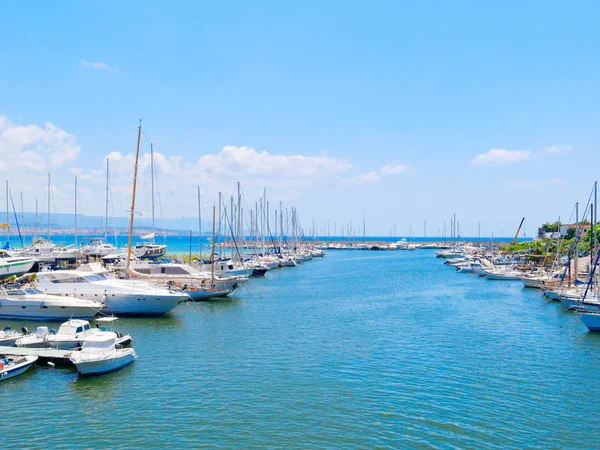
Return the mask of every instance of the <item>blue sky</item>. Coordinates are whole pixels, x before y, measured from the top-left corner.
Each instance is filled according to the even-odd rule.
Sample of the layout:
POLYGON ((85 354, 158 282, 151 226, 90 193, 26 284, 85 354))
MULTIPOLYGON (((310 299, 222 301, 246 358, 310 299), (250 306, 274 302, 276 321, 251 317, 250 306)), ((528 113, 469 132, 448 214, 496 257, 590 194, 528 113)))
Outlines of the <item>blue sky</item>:
MULTIPOLYGON (((14 192, 24 192, 25 208, 32 211, 35 197, 44 202, 46 173, 52 171, 54 211, 71 212, 73 176, 80 176, 80 213, 103 215, 104 161, 111 154, 114 215, 126 215, 138 121, 143 118, 143 152, 153 141, 159 160, 157 164, 163 214, 168 217, 196 217, 195 185, 201 185, 207 210, 219 190, 230 196, 241 180, 247 204, 255 202, 265 185, 272 204, 295 205, 307 229, 313 217, 321 229, 326 221, 358 225, 366 214, 368 234, 389 234, 393 222, 399 235, 422 234, 424 218, 428 220, 428 234, 435 234, 455 211, 466 235, 476 235, 479 221, 484 235, 513 235, 521 217, 526 215, 529 235, 544 220, 569 217, 574 201, 586 201, 600 162, 597 151, 600 96, 597 85, 599 36, 596 21, 600 8, 596 2, 179 2, 114 2, 6 3, 0 16, 0 137, 0 179, 8 178, 14 192)), ((146 157, 140 180, 139 213, 149 215, 150 184, 146 157)))

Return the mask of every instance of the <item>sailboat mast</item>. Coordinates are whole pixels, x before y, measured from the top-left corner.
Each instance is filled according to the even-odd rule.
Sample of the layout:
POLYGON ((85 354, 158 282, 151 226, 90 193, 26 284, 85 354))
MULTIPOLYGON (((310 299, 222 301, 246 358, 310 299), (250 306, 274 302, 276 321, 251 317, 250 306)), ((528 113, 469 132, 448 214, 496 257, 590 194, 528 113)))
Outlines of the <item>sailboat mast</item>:
POLYGON ((74 209, 75 213, 74 226, 74 234, 75 248, 77 248, 77 244, 78 239, 77 232, 77 177, 75 177, 75 188, 74 209))
POLYGON ((202 260, 202 237, 201 216, 201 199, 200 188, 201 187, 197 186, 197 193, 198 207, 198 211, 199 217, 198 215, 199 236, 199 253, 200 263, 202 260))
POLYGON ((23 198, 23 194, 21 191, 20 195, 21 205, 21 226, 24 227, 24 209, 23 198))
POLYGON ((576 226, 577 234, 575 237, 575 248, 574 253, 575 251, 574 260, 574 280, 576 281, 578 278, 578 262, 579 258, 578 245, 579 234, 580 230, 579 219, 579 202, 576 202, 576 226))
POLYGON ((127 271, 131 265, 131 252, 132 238, 134 217, 135 203, 135 199, 137 179, 139 156, 139 152, 141 133, 141 119, 138 128, 138 132, 134 172, 132 194, 132 200, 130 214, 130 219, 128 239, 127 256, 127 271))
POLYGON ((237 232, 238 238, 241 238, 242 233, 242 229, 241 206, 241 194, 240 183, 238 180, 237 185, 237 216, 238 214, 237 232))
POLYGON ((38 234, 38 223, 39 225, 38 218, 38 200, 36 197, 35 206, 35 232, 34 239, 36 239, 38 234))
POLYGON ((107 157, 106 162, 106 183, 105 204, 105 226, 104 235, 105 239, 107 239, 108 231, 108 217, 109 195, 109 160, 107 157))
MULTIPOLYGON (((221 221, 222 215, 222 211, 221 207, 222 199, 222 194, 220 191, 218 194, 218 203, 219 201, 218 210, 218 232, 219 242, 222 235, 222 219, 221 221)), ((220 256, 222 252, 222 246, 220 243, 220 256)))
POLYGON ((48 210, 47 220, 48 236, 48 240, 50 240, 50 202, 51 188, 51 184, 50 173, 48 173, 48 207, 47 212, 48 210))
POLYGON ((154 167, 153 148, 153 144, 151 142, 151 189, 152 211, 151 209, 152 215, 152 232, 151 234, 152 238, 151 240, 153 244, 154 242, 155 224, 155 211, 154 188, 154 167))
MULTIPOLYGON (((234 227, 233 229, 234 223, 234 200, 232 195, 230 198, 230 219, 229 221, 231 225, 230 229, 231 235, 231 241, 230 245, 231 255, 231 259, 234 260, 234 227)), ((227 224, 226 227, 227 229, 227 224)))
POLYGON ((9 220, 9 194, 8 179, 6 182, 6 225, 7 225, 6 229, 7 239, 7 243, 9 240, 10 235, 9 220))
POLYGON ((215 288, 214 287, 214 282, 215 260, 215 219, 216 209, 214 205, 213 206, 213 210, 212 231, 212 241, 211 262, 211 289, 215 288))

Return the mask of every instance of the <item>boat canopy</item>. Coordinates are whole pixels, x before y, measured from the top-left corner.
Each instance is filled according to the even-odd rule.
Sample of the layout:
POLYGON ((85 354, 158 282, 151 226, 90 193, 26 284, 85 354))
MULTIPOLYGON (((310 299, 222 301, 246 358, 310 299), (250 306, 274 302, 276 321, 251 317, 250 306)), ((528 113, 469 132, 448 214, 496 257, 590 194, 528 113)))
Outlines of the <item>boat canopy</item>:
POLYGON ((96 333, 86 339, 82 347, 82 351, 88 351, 92 352, 97 350, 114 348, 116 344, 117 333, 112 332, 103 331, 96 333))

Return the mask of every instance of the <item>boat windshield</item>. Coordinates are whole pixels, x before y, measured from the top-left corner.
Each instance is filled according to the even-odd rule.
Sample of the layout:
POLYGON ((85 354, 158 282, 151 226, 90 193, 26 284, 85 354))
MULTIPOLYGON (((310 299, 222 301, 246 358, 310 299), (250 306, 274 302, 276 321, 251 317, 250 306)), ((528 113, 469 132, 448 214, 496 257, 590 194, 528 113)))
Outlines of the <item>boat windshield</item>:
POLYGON ((43 277, 49 281, 53 283, 89 283, 84 277, 68 276, 57 276, 53 274, 47 274, 49 275, 44 274, 43 277))
POLYGON ((44 293, 40 290, 35 288, 29 288, 25 290, 26 293, 31 295, 36 294, 42 294, 44 293))
POLYGON ((87 275, 84 277, 86 281, 91 282, 106 280, 107 279, 105 275, 99 274, 93 274, 91 275, 87 275))
POLYGON ((7 291, 8 296, 9 295, 26 295, 26 293, 24 290, 18 289, 11 289, 7 291))

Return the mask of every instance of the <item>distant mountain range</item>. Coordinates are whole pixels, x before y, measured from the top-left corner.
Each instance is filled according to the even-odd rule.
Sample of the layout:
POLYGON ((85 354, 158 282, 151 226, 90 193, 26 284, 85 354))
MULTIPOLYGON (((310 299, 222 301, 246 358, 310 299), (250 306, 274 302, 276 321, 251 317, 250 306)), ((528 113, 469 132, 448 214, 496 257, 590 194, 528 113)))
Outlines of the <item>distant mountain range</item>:
MULTIPOLYGON (((169 218, 167 219, 156 219, 155 222, 157 233, 163 230, 173 232, 183 232, 187 233, 190 229, 196 234, 198 230, 198 223, 197 219, 169 218)), ((50 229, 57 230, 74 229, 75 225, 75 214, 56 213, 50 215, 50 229)), ((104 219, 99 216, 90 216, 77 214, 77 227, 81 229, 90 229, 99 230, 105 227, 104 219)), ((30 230, 34 229, 36 220, 35 213, 25 212, 22 218, 20 213, 17 214, 20 229, 30 230)), ((109 219, 109 229, 125 229, 129 227, 129 217, 117 217, 109 219)), ((135 229, 150 229, 152 225, 151 219, 136 217, 134 223, 135 229)), ((38 214, 38 227, 42 232, 48 228, 48 216, 45 214, 38 214)), ((14 214, 10 213, 8 222, 12 230, 16 232, 16 224, 14 214)), ((211 229, 212 225, 207 221, 202 220, 202 226, 203 234, 211 229)), ((0 223, 6 223, 6 214, 0 214, 0 223)))

